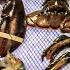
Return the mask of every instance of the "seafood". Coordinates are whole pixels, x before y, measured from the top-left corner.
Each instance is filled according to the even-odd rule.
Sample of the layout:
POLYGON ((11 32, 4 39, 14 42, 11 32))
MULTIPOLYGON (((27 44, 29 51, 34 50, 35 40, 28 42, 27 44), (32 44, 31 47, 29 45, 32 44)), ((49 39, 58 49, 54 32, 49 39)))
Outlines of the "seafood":
POLYGON ((46 16, 43 14, 42 14, 40 10, 38 11, 36 11, 28 15, 27 15, 26 19, 27 17, 27 21, 28 25, 33 26, 38 26, 43 28, 44 27, 49 27, 49 25, 46 18, 48 17, 46 16))
POLYGON ((63 68, 61 67, 69 63, 70 63, 70 52, 68 52, 62 55, 55 61, 48 66, 45 70, 59 70, 61 68, 63 68))
POLYGON ((0 70, 25 70, 25 67, 22 61, 20 61, 20 59, 14 57, 12 54, 8 53, 4 59, 0 61, 0 70))
MULTIPOLYGON (((68 18, 66 17, 70 16, 69 12, 70 14, 70 12, 68 8, 69 7, 68 2, 68 0, 59 0, 61 1, 57 0, 45 0, 44 4, 43 2, 43 6, 42 10, 40 10, 33 12, 30 14, 29 14, 26 16, 27 24, 31 26, 35 26, 43 28, 49 28, 50 27, 54 29, 59 28, 62 30, 63 29, 61 25, 61 23, 62 25, 65 20, 63 19, 67 19, 68 21, 68 18)), ((69 31, 66 29, 62 32, 66 31, 64 32, 70 32, 70 29, 69 31)), ((67 29, 68 28, 68 24, 66 22, 65 24, 67 24, 67 29)), ((64 26, 63 25, 63 27, 64 27, 64 26)), ((65 26, 66 26, 66 25, 65 25, 65 26)))
POLYGON ((65 32, 70 33, 70 17, 68 17, 63 21, 64 22, 60 24, 60 27, 61 31, 65 33, 65 32))
POLYGON ((54 62, 53 61, 57 54, 65 48, 66 48, 70 47, 70 37, 63 35, 60 36, 54 40, 53 44, 45 50, 44 51, 42 57, 42 61, 45 56, 47 59, 50 59, 50 62, 54 62))
POLYGON ((0 0, 0 56, 3 57, 7 54, 7 50, 11 50, 9 51, 11 52, 17 48, 23 41, 23 39, 25 35, 26 29, 26 24, 25 26, 26 23, 25 18, 25 14, 24 7, 22 1, 23 0, 0 0))

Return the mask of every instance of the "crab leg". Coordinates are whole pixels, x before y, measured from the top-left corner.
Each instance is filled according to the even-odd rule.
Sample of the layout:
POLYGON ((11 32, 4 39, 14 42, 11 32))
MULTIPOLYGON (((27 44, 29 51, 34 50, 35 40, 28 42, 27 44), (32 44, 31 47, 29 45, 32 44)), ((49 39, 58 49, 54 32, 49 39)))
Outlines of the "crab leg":
POLYGON ((66 36, 63 35, 61 36, 55 40, 53 44, 47 49, 43 52, 42 59, 42 61, 44 57, 47 57, 48 60, 49 58, 51 63, 55 57, 59 52, 65 48, 70 47, 70 38, 66 36))
MULTIPOLYGON (((62 24, 60 24, 60 27, 61 31, 65 33, 65 32, 70 33, 70 16, 68 17, 64 20, 62 24)), ((70 15, 70 14, 69 13, 69 15, 70 15)))
POLYGON ((47 16, 41 13, 43 12, 40 10, 38 11, 32 12, 32 13, 27 15, 26 17, 27 23, 27 25, 40 27, 44 28, 45 27, 49 27, 49 25, 46 18, 47 18, 47 16))
POLYGON ((66 53, 61 56, 54 62, 49 65, 45 70, 58 70, 63 66, 69 63, 70 63, 70 52, 68 52, 66 53))

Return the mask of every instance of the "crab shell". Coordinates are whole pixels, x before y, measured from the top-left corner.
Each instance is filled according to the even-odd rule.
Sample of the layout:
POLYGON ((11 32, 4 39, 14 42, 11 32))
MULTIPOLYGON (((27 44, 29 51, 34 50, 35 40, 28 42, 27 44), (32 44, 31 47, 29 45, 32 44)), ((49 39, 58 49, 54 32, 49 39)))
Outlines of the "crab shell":
POLYGON ((70 17, 67 17, 62 23, 61 25, 60 23, 60 27, 61 31, 65 33, 65 32, 70 33, 70 17))
POLYGON ((40 11, 36 11, 32 13, 27 15, 26 20, 27 20, 27 24, 31 26, 35 26, 43 28, 49 28, 47 27, 56 28, 60 27, 60 25, 64 19, 65 18, 64 14, 59 14, 61 13, 55 14, 51 13, 50 15, 50 11, 48 15, 44 14, 40 11))
POLYGON ((41 15, 41 11, 36 11, 32 13, 27 15, 26 17, 27 23, 28 25, 33 26, 45 27, 49 27, 49 24, 47 22, 46 16, 42 14, 41 15))

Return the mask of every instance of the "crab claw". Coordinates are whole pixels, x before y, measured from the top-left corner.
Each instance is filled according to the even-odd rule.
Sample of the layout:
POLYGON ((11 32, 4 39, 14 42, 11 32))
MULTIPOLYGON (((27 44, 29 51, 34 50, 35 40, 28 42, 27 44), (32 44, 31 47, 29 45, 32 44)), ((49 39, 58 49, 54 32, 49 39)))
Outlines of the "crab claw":
POLYGON ((52 44, 52 45, 46 49, 44 51, 41 57, 43 62, 44 58, 45 57, 48 59, 50 59, 48 52, 49 52, 51 46, 53 45, 55 44, 52 44), (47 56, 48 56, 49 57, 47 57, 47 56))
POLYGON ((45 15, 40 11, 34 11, 36 12, 32 12, 32 13, 27 15, 26 17, 27 23, 27 25, 40 27, 44 28, 49 27, 48 21, 47 20, 47 16, 45 15))
POLYGON ((70 37, 63 35, 60 36, 54 40, 53 44, 45 50, 44 51, 42 57, 42 61, 45 56, 48 60, 49 58, 51 63, 52 62, 58 53, 65 48, 69 47, 70 45, 70 37))
POLYGON ((44 70, 59 70, 62 66, 67 64, 70 63, 70 52, 68 52, 62 55, 52 63, 44 70))
POLYGON ((43 62, 45 55, 46 57, 46 51, 48 50, 44 50, 44 51, 41 57, 41 58, 43 62))
POLYGON ((70 17, 67 17, 62 23, 61 25, 60 23, 60 28, 63 33, 70 33, 70 17))

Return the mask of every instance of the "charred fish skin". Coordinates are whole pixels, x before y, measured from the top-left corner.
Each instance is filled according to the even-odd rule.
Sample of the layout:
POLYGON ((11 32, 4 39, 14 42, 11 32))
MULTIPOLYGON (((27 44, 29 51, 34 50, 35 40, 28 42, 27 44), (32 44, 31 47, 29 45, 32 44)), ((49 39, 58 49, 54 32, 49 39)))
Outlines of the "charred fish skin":
MULTIPOLYGON (((70 37, 69 37, 65 35, 62 35, 58 37, 54 40, 52 45, 45 50, 44 51, 42 57, 42 62, 45 56, 47 59, 47 57, 48 53, 47 55, 48 51, 50 54, 53 50, 52 47, 53 46, 59 42, 64 40, 70 38, 70 37), (49 51, 50 51, 51 52, 49 52, 49 51)), ((57 51, 56 50, 56 54, 60 52, 58 51, 60 51, 64 48, 67 46, 65 45, 65 47, 63 47, 57 51)), ((53 56, 51 60, 49 61, 52 62, 54 58, 53 54, 52 56, 53 56)), ((70 46, 68 45, 67 45, 68 48, 70 46)))
POLYGON ((23 39, 25 36, 26 29, 26 25, 25 18, 26 20, 24 8, 22 1, 23 0, 0 0, 0 32, 4 32, 2 33, 3 35, 5 37, 1 38, 3 37, 0 37, 0 56, 2 57, 6 56, 7 52, 8 49, 11 48, 10 51, 11 52, 15 50, 21 43, 22 42, 15 41, 17 38, 18 37, 23 39), (8 34, 11 38, 10 41, 8 38, 10 37, 5 38, 7 36, 4 34, 3 33, 4 33, 8 34), (12 40, 13 37, 11 37, 11 35, 16 36, 13 41, 13 38, 12 40))
POLYGON ((61 67, 69 63, 70 63, 70 52, 68 52, 62 55, 56 60, 48 66, 45 70, 59 70, 61 68, 63 68, 61 67))

